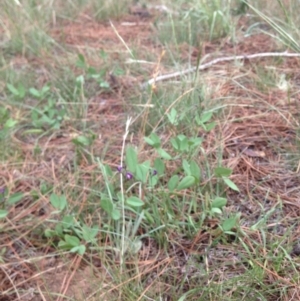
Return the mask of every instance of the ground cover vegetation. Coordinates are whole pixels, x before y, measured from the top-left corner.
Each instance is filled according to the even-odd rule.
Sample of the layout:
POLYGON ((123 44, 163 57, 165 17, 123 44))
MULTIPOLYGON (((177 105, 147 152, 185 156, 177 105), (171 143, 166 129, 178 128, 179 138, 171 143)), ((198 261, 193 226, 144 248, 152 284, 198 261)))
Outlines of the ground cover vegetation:
POLYGON ((297 0, 260 1, 256 0, 121 1, 83 0, 65 1, 1 0, 0 7, 0 301, 23 300, 139 300, 267 300, 300 300, 300 251, 299 100, 300 8, 297 0))

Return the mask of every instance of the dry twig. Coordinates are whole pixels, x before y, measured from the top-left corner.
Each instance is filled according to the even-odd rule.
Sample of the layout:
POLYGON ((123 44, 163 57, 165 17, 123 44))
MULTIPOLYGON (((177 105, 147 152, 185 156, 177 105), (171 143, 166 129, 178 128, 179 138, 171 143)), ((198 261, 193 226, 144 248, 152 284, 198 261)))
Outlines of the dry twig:
POLYGON ((240 55, 236 56, 224 57, 217 58, 209 62, 204 64, 200 64, 199 66, 190 68, 185 70, 172 73, 154 77, 141 85, 143 89, 147 87, 148 85, 152 85, 160 81, 162 81, 174 78, 194 72, 207 69, 208 68, 216 64, 228 61, 243 60, 248 59, 248 60, 257 58, 268 57, 300 57, 300 53, 277 52, 268 52, 264 53, 258 53, 247 55, 240 55))

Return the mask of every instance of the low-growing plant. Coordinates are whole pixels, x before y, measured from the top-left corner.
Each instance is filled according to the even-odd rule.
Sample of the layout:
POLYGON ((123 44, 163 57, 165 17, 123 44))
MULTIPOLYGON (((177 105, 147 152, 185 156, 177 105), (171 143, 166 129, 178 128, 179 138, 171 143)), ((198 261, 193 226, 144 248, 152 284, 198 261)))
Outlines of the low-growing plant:
MULTIPOLYGON (((148 230, 143 236, 152 235, 160 229, 168 227, 162 220, 172 220, 176 219, 173 207, 177 203, 178 209, 184 207, 184 203, 199 212, 200 223, 194 223, 192 215, 187 212, 188 226, 192 228, 202 227, 204 221, 212 217, 219 219, 219 236, 235 234, 233 230, 237 225, 239 216, 235 214, 228 216, 223 212, 228 200, 223 196, 226 189, 229 188, 238 191, 238 187, 229 178, 233 170, 221 166, 214 169, 210 172, 215 179, 215 190, 209 194, 205 192, 205 188, 202 184, 204 180, 202 163, 195 160, 193 155, 202 151, 203 138, 197 137, 188 137, 182 133, 170 138, 169 144, 162 142, 159 136, 154 132, 143 138, 150 148, 149 152, 157 154, 152 159, 139 161, 139 150, 129 144, 126 148, 123 162, 114 173, 109 166, 104 164, 98 159, 98 164, 101 170, 106 186, 105 190, 101 191, 100 205, 109 218, 117 223, 122 223, 122 214, 126 214, 127 224, 135 221, 136 227, 143 224, 148 230), (166 215, 158 222, 159 209, 160 207, 166 215), (163 203, 157 203, 157 196, 161 194, 163 203), (171 163, 177 167, 171 169, 167 168, 171 163), (121 175, 120 181, 117 178, 117 174, 121 175), (174 200, 174 205, 170 204, 170 200, 174 200), (182 194, 186 196, 179 199, 182 194)), ((215 124, 211 120, 213 114, 205 113, 200 116, 198 121, 205 130, 210 131, 215 124)), ((170 122, 175 125, 177 112, 173 109, 168 117, 170 122)), ((130 235, 132 241, 134 236, 130 235)))
POLYGON ((10 195, 8 190, 4 187, 1 187, 0 190, 0 219, 5 218, 9 213, 9 208, 23 199, 24 195, 25 194, 21 192, 17 192, 10 195))
MULTIPOLYGON (((102 69, 99 71, 95 68, 91 66, 87 63, 85 58, 82 54, 78 54, 78 58, 76 64, 76 66, 80 68, 84 71, 84 75, 82 75, 82 83, 84 83, 84 79, 88 80, 92 80, 96 82, 100 88, 106 90, 110 89, 110 84, 105 79, 106 73, 106 69, 102 69)), ((101 52, 100 56, 105 59, 106 58, 105 53, 101 52)))
POLYGON ((20 83, 16 86, 13 85, 9 83, 8 82, 7 87, 8 89, 11 93, 16 99, 21 100, 26 96, 26 90, 23 84, 21 83, 20 83))
MULTIPOLYGON (((27 94, 28 94, 36 100, 40 102, 31 109, 31 122, 32 126, 36 129, 60 129, 62 123, 66 118, 67 112, 63 105, 59 105, 57 100, 55 96, 51 95, 50 89, 50 85, 46 84, 39 90, 33 87, 29 88, 28 91, 25 89, 24 85, 20 83, 17 87, 8 83, 7 86, 8 91, 12 94, 15 99, 19 101, 24 99, 27 94)), ((17 122, 9 118, 7 121, 6 128, 14 126, 17 122)))
POLYGON ((48 129, 60 129, 62 123, 66 117, 66 109, 57 105, 57 101, 53 98, 49 98, 46 105, 44 105, 41 109, 35 108, 33 108, 31 113, 32 125, 37 129, 45 128, 48 129))
POLYGON ((0 141, 2 141, 6 139, 9 133, 18 123, 18 121, 10 116, 11 115, 8 109, 4 107, 0 107, 0 124, 2 125, 0 128, 0 141))
POLYGON ((45 230, 45 236, 50 239, 58 240, 58 244, 57 244, 60 249, 65 250, 82 255, 84 254, 88 245, 95 243, 95 238, 99 231, 98 226, 89 227, 83 222, 78 220, 74 215, 70 214, 64 215, 65 209, 67 208, 68 204, 67 198, 63 195, 52 193, 50 197, 50 202, 53 207, 57 210, 54 214, 59 214, 63 215, 61 221, 56 221, 56 225, 53 230, 49 228, 45 230))

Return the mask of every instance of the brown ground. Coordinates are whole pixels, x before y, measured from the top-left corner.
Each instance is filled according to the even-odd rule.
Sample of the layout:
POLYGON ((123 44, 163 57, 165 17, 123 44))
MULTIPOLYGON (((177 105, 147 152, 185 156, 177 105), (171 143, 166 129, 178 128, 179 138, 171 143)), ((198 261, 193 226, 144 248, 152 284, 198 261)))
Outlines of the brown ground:
MULTIPOLYGON (((284 231, 289 225, 288 219, 300 216, 300 190, 299 165, 295 171, 287 165, 286 159, 298 161, 296 145, 298 124, 299 84, 299 59, 286 59, 280 66, 293 82, 292 92, 281 90, 277 87, 265 89, 258 84, 254 87, 245 82, 248 89, 241 91, 229 81, 224 82, 216 93, 215 98, 228 96, 235 97, 231 103, 238 101, 238 105, 228 107, 224 117, 228 122, 221 124, 207 136, 207 150, 213 152, 218 140, 222 137, 224 153, 224 164, 234 170, 233 180, 242 189, 240 194, 231 193, 228 211, 239 211, 253 223, 259 212, 259 208, 254 201, 261 198, 263 203, 272 208, 277 201, 282 202, 286 219, 280 231, 284 231)), ((64 261, 54 255, 51 248, 42 248, 43 242, 33 237, 34 244, 23 231, 26 216, 34 216, 41 224, 49 215, 48 200, 33 204, 29 201, 11 210, 11 226, 18 235, 12 240, 9 229, 1 240, 0 250, 6 246, 6 261, 0 267, 0 287, 5 297, 0 297, 0 301, 15 300, 33 301, 50 300, 45 294, 47 290, 58 294, 53 300, 63 300, 63 295, 79 300, 89 297, 93 301, 93 294, 98 288, 97 284, 101 282, 107 283, 106 292, 100 291, 100 297, 109 291, 114 294, 114 288, 108 272, 98 257, 83 258, 66 256, 64 261)), ((68 173, 67 167, 74 156, 74 149, 70 135, 41 140, 40 145, 45 151, 43 159, 33 164, 12 167, 8 165, 3 167, 0 173, 2 183, 16 191, 30 191, 43 178, 48 179, 50 175, 56 183, 63 173, 69 178, 69 186, 76 182, 72 173, 68 173)), ((124 129, 126 96, 131 93, 136 93, 138 85, 146 78, 125 75, 116 79, 114 92, 94 96, 91 100, 87 120, 100 123, 101 139, 96 139, 95 149, 100 149, 109 141, 110 150, 119 149, 124 129)), ((140 263, 141 277, 147 278, 148 288, 167 291, 169 287, 151 278, 154 274, 159 275, 167 268, 172 269, 179 275, 186 266, 185 255, 191 253, 201 253, 205 245, 211 241, 211 231, 205 230, 195 236, 193 240, 177 238, 178 243, 168 256, 161 255, 153 241, 145 240, 140 255, 140 263)), ((77 49, 83 53, 88 49, 103 49, 118 60, 126 50, 109 23, 98 23, 83 16, 76 22, 67 22, 61 27, 52 29, 52 35, 57 41, 77 49)), ((154 44, 152 22, 152 18, 148 16, 131 14, 113 23, 117 31, 127 44, 138 48, 145 53, 145 59, 150 53, 159 60, 163 48, 154 44)), ((270 38, 262 33, 238 40, 237 46, 227 39, 217 43, 203 43, 203 54, 218 52, 224 55, 278 51, 277 46, 270 38)), ((226 72, 239 75, 246 71, 250 77, 257 78, 255 62, 247 62, 238 70, 230 64, 215 65, 210 72, 226 72)), ((29 158, 28 162, 33 162, 32 156, 34 145, 32 140, 23 141, 21 135, 15 134, 14 140, 22 149, 25 158, 29 158)), ((81 169, 85 171, 87 183, 92 170, 99 168, 89 164, 83 158, 80 163, 81 169)), ((115 151, 110 151, 107 157, 108 162, 117 164, 118 158, 115 151)), ((147 66, 143 71, 151 77, 156 68, 147 66)), ((183 59, 187 54, 188 45, 181 45, 183 59)), ((79 196, 84 206, 86 195, 84 188, 79 196)), ((270 64, 270 59, 260 59, 259 65, 270 64)), ((228 260, 236 261, 234 251, 230 253, 228 260)), ((208 222, 207 228, 214 228, 215 224, 213 220, 208 222)), ((295 241, 299 237, 300 224, 294 236, 295 241)), ((194 58, 196 62, 198 50, 194 48, 194 58)), ((218 79, 211 77, 211 84, 214 85, 218 79)), ((17 64, 25 64, 21 59, 17 64)), ((275 274, 274 279, 281 278, 275 274)), ((243 226, 247 229, 247 221, 243 226)))

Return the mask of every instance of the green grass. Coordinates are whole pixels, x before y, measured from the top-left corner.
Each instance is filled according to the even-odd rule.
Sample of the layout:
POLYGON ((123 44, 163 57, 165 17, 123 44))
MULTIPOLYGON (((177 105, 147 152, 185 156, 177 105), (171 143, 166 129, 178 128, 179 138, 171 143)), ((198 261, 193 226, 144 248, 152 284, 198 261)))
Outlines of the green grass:
POLYGON ((267 58, 217 64, 205 70, 160 82, 142 89, 142 84, 153 77, 183 70, 221 56, 241 55, 251 52, 299 50, 299 10, 294 1, 267 1, 263 7, 259 1, 168 1, 160 8, 143 2, 82 0, 74 1, 13 1, 3 0, 0 5, 0 141, 0 286, 5 300, 25 299, 28 294, 44 300, 249 300, 290 300, 299 298, 299 255, 295 248, 299 240, 297 232, 299 225, 299 169, 298 58, 267 58), (129 13, 133 4, 149 11, 150 17, 139 17, 129 13))

